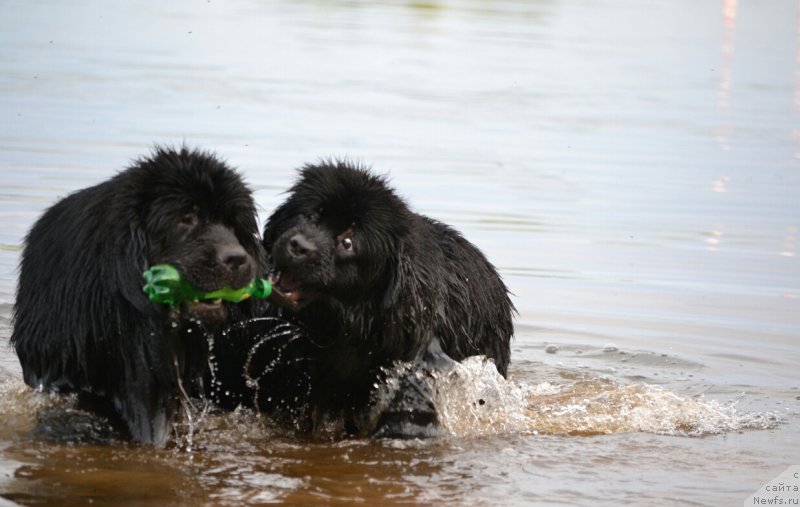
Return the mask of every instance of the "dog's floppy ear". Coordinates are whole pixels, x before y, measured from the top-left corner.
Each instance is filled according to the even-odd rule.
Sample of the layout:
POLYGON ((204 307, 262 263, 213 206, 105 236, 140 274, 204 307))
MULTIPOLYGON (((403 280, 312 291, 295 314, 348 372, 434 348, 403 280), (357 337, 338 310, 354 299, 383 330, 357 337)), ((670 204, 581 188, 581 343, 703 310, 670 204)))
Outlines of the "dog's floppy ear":
POLYGON ((386 288, 381 301, 381 309, 388 310, 397 304, 400 297, 403 292, 404 278, 405 278, 402 259, 405 257, 402 254, 402 245, 396 253, 396 257, 392 257, 387 261, 385 269, 389 277, 389 282, 386 288))
POLYGON ((392 273, 392 276, 382 298, 381 306, 384 310, 388 310, 396 304, 400 294, 402 285, 401 274, 398 269, 392 273))
POLYGON ((410 298, 412 305, 419 290, 419 280, 414 268, 408 260, 408 256, 404 255, 403 246, 401 245, 393 258, 387 262, 387 271, 390 278, 381 302, 381 306, 384 310, 388 310, 398 304, 402 298, 410 298))
POLYGON ((112 266, 112 291, 116 290, 128 302, 137 310, 143 313, 148 313, 151 305, 143 291, 143 272, 147 267, 147 244, 145 231, 138 226, 132 224, 123 241, 114 250, 117 254, 116 258, 108 259, 112 266))

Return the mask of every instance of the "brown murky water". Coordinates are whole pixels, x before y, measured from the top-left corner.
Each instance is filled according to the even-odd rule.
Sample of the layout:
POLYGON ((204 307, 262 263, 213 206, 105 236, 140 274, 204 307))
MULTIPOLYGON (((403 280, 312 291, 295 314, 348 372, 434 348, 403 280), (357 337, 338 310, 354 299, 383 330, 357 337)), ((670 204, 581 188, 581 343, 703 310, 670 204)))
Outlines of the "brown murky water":
POLYGON ((21 243, 34 219, 61 195, 106 179, 155 143, 186 143, 218 151, 245 174, 265 215, 281 200, 299 164, 325 155, 351 156, 387 173, 416 210, 457 226, 497 264, 520 310, 508 382, 477 358, 435 381, 444 436, 424 441, 299 439, 246 410, 231 414, 198 409, 180 426, 173 446, 161 451, 114 440, 102 421, 74 409, 72 400, 33 392, 22 384, 14 352, 0 347, 0 505, 259 505, 442 504, 457 505, 736 505, 800 458, 800 263, 797 244, 800 233, 800 5, 791 0, 657 1, 464 0, 423 2, 131 2, 118 4, 78 1, 3 3, 0 12, 0 339, 8 340, 21 243))

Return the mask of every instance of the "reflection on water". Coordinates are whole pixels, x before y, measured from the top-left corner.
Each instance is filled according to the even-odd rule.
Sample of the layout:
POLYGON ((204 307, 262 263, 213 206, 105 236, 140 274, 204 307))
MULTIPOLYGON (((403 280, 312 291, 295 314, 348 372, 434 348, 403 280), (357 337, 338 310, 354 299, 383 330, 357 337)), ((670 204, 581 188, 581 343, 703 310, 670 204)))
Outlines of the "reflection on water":
MULTIPOLYGON (((734 40, 736 21, 736 6, 737 0, 724 0, 723 5, 723 20, 724 32, 723 41, 721 45, 722 61, 721 65, 717 96, 717 106, 720 111, 727 112, 730 108, 730 95, 733 82, 732 67, 734 52, 734 40)), ((721 148, 726 150, 731 148, 719 139, 721 148)))
POLYGON ((281 201, 298 165, 321 156, 351 156, 385 173, 414 209, 456 226, 484 250, 509 284, 519 313, 508 383, 474 360, 437 381, 445 436, 427 441, 306 440, 281 432, 251 412, 197 414, 192 431, 184 425, 173 448, 158 451, 121 442, 103 422, 73 408, 71 399, 55 399, 23 388, 15 356, 0 348, 0 498, 25 504, 240 504, 473 503, 618 505, 679 503, 736 504, 798 459, 800 295, 798 248, 800 171, 800 7, 794 0, 613 2, 448 0, 425 2, 290 2, 235 0, 229 2, 107 3, 78 0, 10 3, 0 17, 0 335, 8 338, 22 238, 37 216, 60 196, 108 178, 156 142, 193 144, 217 151, 244 173, 265 216, 281 201))

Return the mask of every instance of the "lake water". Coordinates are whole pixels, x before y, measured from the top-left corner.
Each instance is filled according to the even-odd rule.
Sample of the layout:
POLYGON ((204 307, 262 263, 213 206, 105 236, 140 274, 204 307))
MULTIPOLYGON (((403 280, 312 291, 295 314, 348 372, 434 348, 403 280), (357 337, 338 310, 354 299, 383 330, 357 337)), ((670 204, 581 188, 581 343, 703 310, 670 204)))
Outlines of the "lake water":
POLYGON ((259 504, 566 505, 737 505, 800 458, 800 7, 792 0, 589 0, 229 1, 119 2, 47 0, 0 3, 0 339, 8 340, 22 238, 41 212, 61 196, 109 177, 156 144, 187 144, 217 151, 247 177, 265 218, 281 200, 299 165, 323 156, 348 156, 389 176, 415 210, 452 224, 485 251, 509 285, 519 312, 508 383, 475 359, 438 383, 443 426, 449 435, 424 441, 366 440, 310 441, 283 434, 252 413, 207 414, 170 449, 159 450, 95 438, 103 422, 73 409, 71 400, 33 393, 22 384, 14 351, 0 347, 0 505, 255 505, 259 504))

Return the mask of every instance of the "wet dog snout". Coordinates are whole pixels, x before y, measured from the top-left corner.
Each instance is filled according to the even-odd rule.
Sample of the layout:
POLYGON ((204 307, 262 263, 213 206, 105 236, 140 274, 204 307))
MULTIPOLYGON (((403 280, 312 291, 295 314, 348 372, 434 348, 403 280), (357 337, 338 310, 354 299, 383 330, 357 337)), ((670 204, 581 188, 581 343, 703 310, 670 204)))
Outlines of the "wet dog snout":
POLYGON ((318 250, 315 244, 310 241, 304 234, 297 233, 290 238, 288 244, 288 253, 290 257, 296 261, 304 261, 316 257, 318 253, 318 250))
POLYGON ((222 248, 219 254, 220 262, 226 266, 231 272, 235 273, 248 263, 249 256, 248 255, 243 248, 237 245, 230 245, 222 248))

